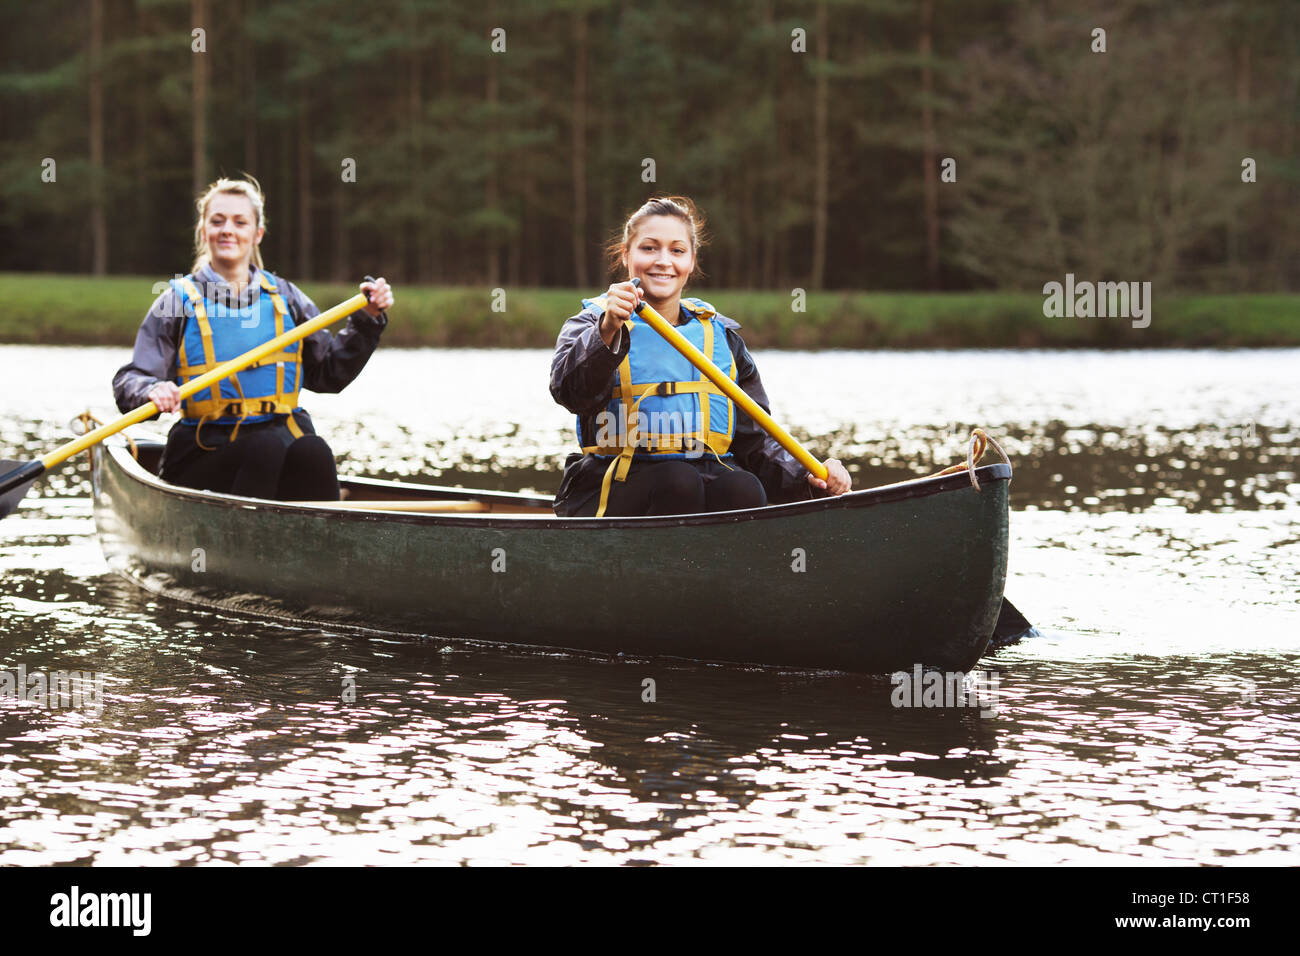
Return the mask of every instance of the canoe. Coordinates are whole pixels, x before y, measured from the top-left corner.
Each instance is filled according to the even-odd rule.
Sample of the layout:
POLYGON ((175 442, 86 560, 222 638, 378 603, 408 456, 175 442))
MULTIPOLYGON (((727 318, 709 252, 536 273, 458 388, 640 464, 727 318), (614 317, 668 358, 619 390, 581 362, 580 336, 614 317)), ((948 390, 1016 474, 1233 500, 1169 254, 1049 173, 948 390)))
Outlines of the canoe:
POLYGON ((749 510, 672 517, 556 518, 546 497, 356 478, 341 478, 347 506, 267 501, 176 487, 155 476, 161 445, 140 443, 137 461, 123 444, 96 448, 92 456, 94 512, 101 545, 110 567, 152 593, 218 608, 341 629, 362 629, 583 652, 883 673, 924 665, 967 672, 988 646, 1002 601, 1007 563, 1009 465, 977 467, 978 491, 964 472, 821 499, 749 510), (423 514, 378 509, 397 507, 456 508, 423 514))

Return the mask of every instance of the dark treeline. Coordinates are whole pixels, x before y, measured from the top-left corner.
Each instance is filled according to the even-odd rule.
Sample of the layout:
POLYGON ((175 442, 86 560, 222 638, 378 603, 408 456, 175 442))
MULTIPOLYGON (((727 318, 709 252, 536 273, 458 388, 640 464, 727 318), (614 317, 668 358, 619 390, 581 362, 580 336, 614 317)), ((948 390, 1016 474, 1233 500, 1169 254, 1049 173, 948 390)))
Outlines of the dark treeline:
POLYGON ((713 241, 703 260, 709 286, 889 289, 1036 288, 1068 271, 1093 279, 1147 280, 1184 291, 1300 290, 1300 159, 1300 6, 1290 0, 1243 3, 1130 0, 1092 4, 990 0, 717 0, 709 3, 529 2, 441 0, 225 0, 6 0, 3 36, 0 269, 160 275, 188 269, 195 188, 221 174, 254 173, 268 192, 267 264, 293 279, 351 279, 378 268, 397 281, 597 287, 607 280, 600 247, 625 214, 654 192, 691 194, 710 217, 713 241))

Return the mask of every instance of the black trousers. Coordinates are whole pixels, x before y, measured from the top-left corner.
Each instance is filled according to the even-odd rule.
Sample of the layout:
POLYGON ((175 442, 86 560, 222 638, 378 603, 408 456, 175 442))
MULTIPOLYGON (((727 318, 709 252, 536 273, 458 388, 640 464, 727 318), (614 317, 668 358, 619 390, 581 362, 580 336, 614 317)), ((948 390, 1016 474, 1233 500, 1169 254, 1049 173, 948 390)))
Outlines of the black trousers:
MULTIPOLYGON (((611 481, 605 517, 686 514, 764 507, 767 503, 767 496, 760 480, 752 473, 733 465, 731 471, 712 458, 704 460, 633 461, 624 482, 611 481)), ((599 506, 599 481, 593 494, 567 514, 571 516, 594 516, 599 506)), ((609 459, 598 460, 607 468, 609 459)), ((603 479, 603 467, 598 471, 603 479)))
POLYGON ((297 412, 294 417, 304 435, 296 437, 290 432, 282 415, 268 422, 241 425, 231 442, 232 426, 204 424, 200 437, 210 450, 198 445, 195 427, 177 423, 169 434, 160 472, 164 480, 181 486, 264 499, 291 500, 339 500, 339 487, 334 457, 327 443, 316 435, 306 412, 297 412))

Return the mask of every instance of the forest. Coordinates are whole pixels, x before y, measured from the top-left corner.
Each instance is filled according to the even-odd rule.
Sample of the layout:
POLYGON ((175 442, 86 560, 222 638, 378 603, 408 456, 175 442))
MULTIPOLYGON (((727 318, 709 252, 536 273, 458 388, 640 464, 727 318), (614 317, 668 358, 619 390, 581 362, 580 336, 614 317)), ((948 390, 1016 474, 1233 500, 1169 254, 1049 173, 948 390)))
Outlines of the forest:
POLYGON ((266 263, 293 280, 346 281, 379 267, 395 282, 592 289, 608 282, 602 248, 629 212, 652 194, 689 194, 707 214, 711 240, 700 258, 707 285, 721 288, 893 291, 1036 290, 1070 272, 1091 280, 1151 281, 1160 294, 1300 291, 1300 241, 1293 223, 1300 204, 1300 4, 1285 0, 1246 3, 1121 0, 1091 4, 984 0, 720 0, 708 4, 411 0, 263 2, 259 0, 6 0, 0 85, 0 271, 157 276, 189 271, 196 190, 219 175, 254 174, 267 191, 266 263))

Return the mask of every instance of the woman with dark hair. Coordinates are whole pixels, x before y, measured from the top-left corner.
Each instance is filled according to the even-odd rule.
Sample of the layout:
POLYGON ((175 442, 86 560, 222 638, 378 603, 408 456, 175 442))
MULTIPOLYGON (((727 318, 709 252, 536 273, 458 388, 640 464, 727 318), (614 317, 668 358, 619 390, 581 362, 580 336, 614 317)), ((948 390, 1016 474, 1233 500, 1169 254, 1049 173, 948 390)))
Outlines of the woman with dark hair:
POLYGON ((152 306, 138 333, 132 360, 118 371, 112 384, 117 405, 124 413, 151 400, 163 412, 182 412, 182 418, 170 430, 159 473, 164 480, 183 486, 260 498, 338 500, 339 488, 333 454, 297 401, 303 386, 318 392, 339 392, 358 375, 377 345, 394 298, 384 278, 360 284, 371 300, 336 337, 323 330, 182 401, 178 386, 320 314, 317 306, 294 285, 264 270, 259 247, 267 226, 261 188, 252 180, 218 179, 198 198, 194 263, 190 274, 173 280, 152 306))
POLYGON ((848 491, 852 482, 839 461, 827 460, 828 476, 824 481, 813 476, 685 358, 633 314, 642 297, 767 411, 769 403, 754 363, 740 335, 740 325, 698 298, 681 298, 687 282, 697 271, 703 221, 689 198, 654 198, 633 213, 609 248, 611 268, 627 275, 598 298, 583 300, 583 309, 563 325, 553 359, 550 389, 555 400, 577 416, 577 434, 584 453, 570 455, 554 506, 560 516, 620 516, 694 513, 742 509, 848 491))

